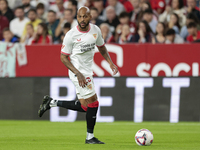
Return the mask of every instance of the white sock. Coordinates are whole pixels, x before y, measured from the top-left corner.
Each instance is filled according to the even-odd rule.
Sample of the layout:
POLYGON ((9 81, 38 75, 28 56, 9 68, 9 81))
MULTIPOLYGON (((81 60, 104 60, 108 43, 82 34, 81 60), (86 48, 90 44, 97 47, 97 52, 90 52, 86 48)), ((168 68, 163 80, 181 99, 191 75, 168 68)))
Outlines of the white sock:
POLYGON ((58 100, 51 100, 50 105, 50 107, 56 107, 58 102, 58 100))
POLYGON ((93 138, 94 136, 94 134, 92 133, 88 133, 87 131, 87 135, 86 139, 89 140, 93 138))

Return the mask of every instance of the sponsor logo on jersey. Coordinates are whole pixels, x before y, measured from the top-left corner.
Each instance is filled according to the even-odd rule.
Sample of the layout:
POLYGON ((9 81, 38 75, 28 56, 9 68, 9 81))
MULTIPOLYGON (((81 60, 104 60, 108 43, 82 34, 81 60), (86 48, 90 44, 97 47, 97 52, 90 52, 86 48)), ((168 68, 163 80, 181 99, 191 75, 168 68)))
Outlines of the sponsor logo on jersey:
POLYGON ((64 49, 65 45, 62 45, 61 49, 64 49))
POLYGON ((81 41, 81 38, 76 40, 79 41, 77 42, 81 41))
POLYGON ((94 38, 96 39, 97 38, 97 34, 93 34, 94 38))

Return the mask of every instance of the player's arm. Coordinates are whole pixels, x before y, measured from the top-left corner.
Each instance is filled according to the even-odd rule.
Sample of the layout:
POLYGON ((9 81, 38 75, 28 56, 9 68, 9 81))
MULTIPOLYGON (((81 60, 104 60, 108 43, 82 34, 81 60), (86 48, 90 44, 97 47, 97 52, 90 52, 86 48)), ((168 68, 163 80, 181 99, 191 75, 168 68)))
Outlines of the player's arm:
POLYGON ((101 54, 104 58, 110 65, 111 70, 112 68, 113 74, 114 76, 118 71, 118 69, 116 65, 115 66, 111 59, 105 46, 105 45, 101 47, 98 47, 98 49, 101 54))
POLYGON ((82 73, 79 72, 73 65, 70 61, 69 59, 69 55, 65 55, 61 53, 61 60, 63 64, 77 76, 79 83, 79 84, 81 87, 85 87, 87 83, 86 84, 86 79, 85 78, 82 74, 82 73))

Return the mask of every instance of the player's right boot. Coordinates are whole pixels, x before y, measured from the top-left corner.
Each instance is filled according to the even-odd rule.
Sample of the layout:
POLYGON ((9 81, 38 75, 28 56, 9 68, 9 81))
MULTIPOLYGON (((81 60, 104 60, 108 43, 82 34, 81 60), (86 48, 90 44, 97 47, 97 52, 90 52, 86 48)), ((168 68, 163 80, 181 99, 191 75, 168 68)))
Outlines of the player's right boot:
POLYGON ((45 111, 49 110, 51 108, 50 105, 51 100, 54 100, 52 98, 47 95, 45 96, 44 97, 42 104, 41 104, 39 109, 38 112, 39 117, 43 117, 41 116, 43 115, 45 111))
POLYGON ((92 139, 88 140, 86 138, 85 144, 105 144, 105 143, 98 140, 97 138, 93 137, 92 139))

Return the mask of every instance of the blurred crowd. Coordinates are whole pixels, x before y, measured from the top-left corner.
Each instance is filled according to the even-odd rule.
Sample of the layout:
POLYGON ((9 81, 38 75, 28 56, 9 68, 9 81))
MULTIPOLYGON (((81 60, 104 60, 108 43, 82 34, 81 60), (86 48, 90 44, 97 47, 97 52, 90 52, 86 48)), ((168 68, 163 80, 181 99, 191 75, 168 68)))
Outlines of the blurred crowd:
POLYGON ((77 9, 82 6, 86 6, 90 8, 92 18, 90 23, 98 25, 102 31, 102 35, 106 43, 116 43, 120 44, 131 43, 182 43, 189 42, 187 43, 200 42, 200 10, 199 8, 200 0, 0 0, 0 41, 11 42, 19 42, 27 45, 38 44, 61 44, 65 34, 72 28, 78 25, 76 18, 77 9))

